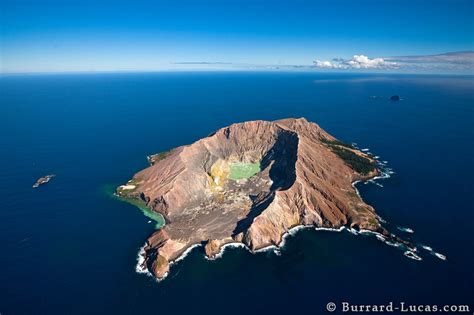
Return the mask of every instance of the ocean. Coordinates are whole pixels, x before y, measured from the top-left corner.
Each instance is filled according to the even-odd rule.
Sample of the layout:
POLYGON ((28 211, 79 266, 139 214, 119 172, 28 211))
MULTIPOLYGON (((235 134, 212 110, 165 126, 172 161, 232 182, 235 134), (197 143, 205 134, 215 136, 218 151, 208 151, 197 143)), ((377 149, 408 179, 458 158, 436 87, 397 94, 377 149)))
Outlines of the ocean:
POLYGON ((1 315, 26 314, 286 314, 291 313, 326 314, 326 303, 334 302, 339 313, 342 301, 357 304, 379 304, 396 303, 441 305, 473 305, 474 225, 473 179, 474 175, 474 76, 312 73, 308 72, 178 72, 174 73, 151 73, 4 75, 0 77, 0 240, 3 248, 0 257, 0 311, 1 315), (202 248, 196 248, 183 260, 172 266, 169 276, 161 282, 135 271, 138 250, 156 227, 138 208, 110 197, 111 187, 124 183, 137 171, 147 166, 146 156, 197 140, 230 123, 259 119, 273 120, 287 117, 305 117, 341 140, 366 148, 394 171, 390 178, 356 185, 362 196, 391 227, 391 231, 418 244, 421 261, 406 258, 400 249, 387 245, 373 237, 307 229, 288 237, 280 255, 270 251, 253 255, 242 248, 227 249, 222 258, 212 261, 205 260, 202 248), (31 188, 37 178, 52 173, 57 175, 50 182, 35 189, 31 188), (427 245, 448 258, 444 261, 421 247, 427 245), (395 93, 402 98, 398 103, 388 99, 395 93), (413 229, 413 234, 395 227, 413 229))

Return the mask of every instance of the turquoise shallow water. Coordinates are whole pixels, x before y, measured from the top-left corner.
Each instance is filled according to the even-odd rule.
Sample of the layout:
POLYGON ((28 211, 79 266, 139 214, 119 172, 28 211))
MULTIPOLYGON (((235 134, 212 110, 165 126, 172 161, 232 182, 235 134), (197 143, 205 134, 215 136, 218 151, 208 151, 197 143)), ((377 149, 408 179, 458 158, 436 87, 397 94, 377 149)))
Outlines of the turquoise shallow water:
POLYGON ((474 264, 472 236, 473 226, 472 176, 474 102, 472 77, 286 73, 168 73, 164 74, 109 74, 0 76, 0 171, 0 239, 3 245, 0 257, 0 313, 5 314, 123 314, 150 313, 197 314, 288 313, 299 312, 322 314, 327 302, 382 303, 403 301, 413 303, 471 303, 474 279, 471 268, 474 264), (200 248, 196 248, 182 261, 172 267, 169 277, 160 283, 135 271, 138 250, 156 226, 134 206, 114 199, 104 192, 104 186, 113 183, 125 183, 138 170, 147 166, 146 156, 197 140, 217 129, 235 122, 256 119, 270 120, 302 116, 317 123, 344 142, 356 142, 360 148, 368 148, 396 172, 390 179, 378 181, 384 186, 358 184, 361 195, 392 225, 411 228, 415 233, 396 232, 418 243, 427 244, 448 257, 443 261, 426 252, 420 252, 423 260, 419 262, 406 258, 400 250, 386 245, 372 237, 321 231, 305 230, 288 239, 280 256, 270 252, 253 255, 242 249, 229 249, 220 260, 206 261, 200 248), (36 179, 50 173, 57 174, 51 182, 37 189, 30 189, 36 179), (401 95, 403 102, 391 102, 387 99, 394 94, 401 95))
POLYGON ((103 187, 103 193, 110 198, 119 201, 125 202, 135 206, 137 208, 143 213, 143 215, 149 219, 147 223, 152 223, 155 225, 155 229, 159 229, 164 226, 165 222, 164 218, 160 214, 153 211, 151 209, 141 202, 133 199, 128 199, 122 198, 116 194, 116 189, 121 185, 117 184, 108 184, 103 187))

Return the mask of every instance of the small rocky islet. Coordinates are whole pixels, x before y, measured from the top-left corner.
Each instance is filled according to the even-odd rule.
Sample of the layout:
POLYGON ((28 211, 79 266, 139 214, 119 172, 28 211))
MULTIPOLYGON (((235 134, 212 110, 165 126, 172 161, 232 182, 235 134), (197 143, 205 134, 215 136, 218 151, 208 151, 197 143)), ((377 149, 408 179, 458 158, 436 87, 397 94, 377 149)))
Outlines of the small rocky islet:
POLYGON ((370 179, 380 174, 375 160, 369 155, 336 139, 317 125, 303 118, 297 119, 291 118, 274 121, 252 121, 233 124, 189 145, 182 146, 148 157, 151 166, 135 174, 128 183, 117 188, 117 195, 128 200, 132 200, 163 216, 166 224, 149 237, 143 250, 143 267, 160 279, 165 277, 172 263, 195 245, 204 245, 206 255, 211 259, 217 257, 225 244, 239 243, 254 251, 271 246, 280 246, 284 235, 291 229, 298 226, 335 229, 345 228, 374 232, 389 238, 394 236, 383 227, 374 209, 361 199, 353 185, 354 181, 370 179))
POLYGON ((38 188, 41 185, 43 185, 49 182, 55 176, 54 174, 50 174, 39 178, 33 185, 32 187, 34 188, 38 188))

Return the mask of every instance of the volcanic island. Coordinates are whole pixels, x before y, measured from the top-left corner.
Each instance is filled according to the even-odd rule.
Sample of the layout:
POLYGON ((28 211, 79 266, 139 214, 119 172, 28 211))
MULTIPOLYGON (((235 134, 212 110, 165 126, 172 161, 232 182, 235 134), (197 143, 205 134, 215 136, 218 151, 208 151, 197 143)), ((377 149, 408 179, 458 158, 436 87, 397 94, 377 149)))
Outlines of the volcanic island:
POLYGON ((336 139, 314 123, 302 118, 291 118, 274 121, 252 121, 233 124, 191 144, 178 147, 166 152, 147 157, 151 166, 135 174, 131 180, 116 189, 117 195, 163 216, 165 224, 148 238, 143 249, 142 267, 161 280, 166 276, 172 263, 178 259, 193 246, 202 245, 208 259, 217 258, 226 244, 235 244, 247 247, 252 252, 273 246, 280 246, 286 234, 293 228, 303 226, 373 232, 388 239, 393 236, 381 224, 380 219, 373 208, 362 200, 353 185, 355 181, 368 180, 380 174, 375 160, 369 155, 336 139))

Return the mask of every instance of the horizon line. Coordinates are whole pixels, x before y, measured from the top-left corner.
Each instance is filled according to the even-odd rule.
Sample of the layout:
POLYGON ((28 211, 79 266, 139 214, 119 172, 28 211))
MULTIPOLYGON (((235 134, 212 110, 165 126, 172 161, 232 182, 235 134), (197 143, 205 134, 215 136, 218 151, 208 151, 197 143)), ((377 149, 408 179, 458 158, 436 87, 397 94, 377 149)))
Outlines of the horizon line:
POLYGON ((232 73, 244 72, 251 73, 304 73, 327 74, 342 75, 340 74, 378 75, 405 75, 428 76, 449 76, 474 77, 474 73, 454 72, 426 72, 406 71, 402 72, 388 71, 322 71, 318 69, 293 70, 289 69, 204 69, 200 70, 192 69, 174 69, 172 70, 109 70, 87 71, 77 70, 79 71, 45 71, 23 72, 0 72, 0 77, 13 76, 56 75, 104 74, 135 74, 146 73, 150 74, 157 73, 232 73))

